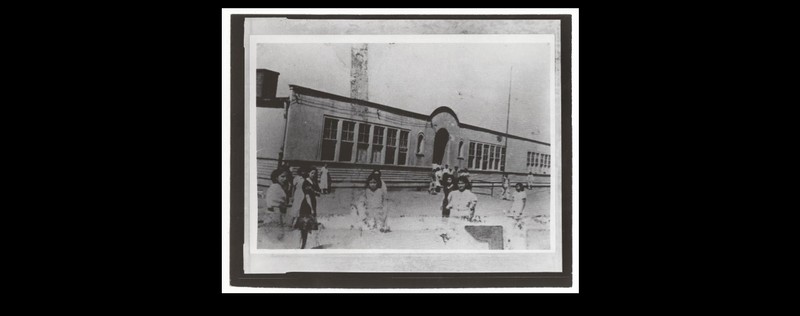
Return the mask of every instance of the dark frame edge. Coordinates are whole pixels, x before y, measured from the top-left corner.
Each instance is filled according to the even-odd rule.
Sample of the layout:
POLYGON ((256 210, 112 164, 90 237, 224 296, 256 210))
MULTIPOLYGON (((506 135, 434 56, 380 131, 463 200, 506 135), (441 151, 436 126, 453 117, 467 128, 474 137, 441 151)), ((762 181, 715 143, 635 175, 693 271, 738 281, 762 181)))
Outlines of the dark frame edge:
POLYGON ((231 80, 230 85, 231 143, 230 238, 230 285, 241 287, 280 288, 466 288, 474 287, 487 288, 514 287, 569 287, 573 286, 572 255, 572 127, 571 123, 572 89, 571 81, 572 15, 518 15, 462 16, 398 15, 378 16, 356 15, 287 15, 231 14, 231 80), (556 273, 343 273, 308 273, 304 272, 280 274, 244 274, 243 258, 244 226, 244 93, 240 88, 244 86, 244 19, 255 17, 280 17, 292 19, 401 19, 510 19, 561 20, 561 111, 562 185, 562 272, 556 273), (365 276, 369 276, 371 286, 363 286, 365 276))

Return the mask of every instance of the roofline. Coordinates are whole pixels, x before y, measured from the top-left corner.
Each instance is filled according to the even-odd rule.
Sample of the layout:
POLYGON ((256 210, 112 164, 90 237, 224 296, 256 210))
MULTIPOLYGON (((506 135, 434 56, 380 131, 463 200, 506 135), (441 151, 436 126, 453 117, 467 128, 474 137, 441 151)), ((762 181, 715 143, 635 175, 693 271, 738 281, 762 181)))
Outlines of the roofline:
POLYGON ((389 112, 412 117, 424 120, 428 120, 429 116, 401 109, 363 100, 350 98, 326 92, 300 86, 290 84, 289 86, 291 90, 310 95, 314 95, 321 96, 344 102, 348 102, 371 107, 388 112, 389 112))
MULTIPOLYGON (((423 120, 429 121, 432 115, 426 115, 401 109, 385 105, 363 100, 351 98, 301 86, 289 84, 290 90, 303 94, 320 96, 344 102, 352 103, 372 107, 384 111, 411 117, 423 120)), ((544 142, 511 134, 501 132, 460 122, 458 123, 460 128, 461 127, 494 134, 510 138, 528 141, 549 146, 552 144, 544 142)), ((441 112, 442 106, 433 111, 436 113, 441 112)))
POLYGON ((463 123, 459 123, 459 127, 471 129, 479 131, 491 133, 509 138, 523 140, 532 142, 549 146, 552 144, 536 140, 515 135, 496 131, 485 128, 467 124, 463 123))
POLYGON ((430 116, 431 119, 438 114, 444 112, 451 114, 459 125, 460 127, 461 123, 459 119, 457 115, 453 109, 452 111, 452 108, 445 106, 440 106, 433 111, 430 116))

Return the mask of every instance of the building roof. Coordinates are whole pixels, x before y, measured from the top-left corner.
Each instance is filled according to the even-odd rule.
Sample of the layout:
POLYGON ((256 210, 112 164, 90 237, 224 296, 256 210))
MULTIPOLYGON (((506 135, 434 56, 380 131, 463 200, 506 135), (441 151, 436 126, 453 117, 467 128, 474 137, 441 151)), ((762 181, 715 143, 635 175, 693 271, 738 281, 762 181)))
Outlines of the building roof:
POLYGON ((371 107, 383 111, 429 121, 435 115, 442 112, 447 112, 453 115, 460 127, 494 134, 510 138, 533 142, 549 146, 550 143, 540 141, 515 135, 489 129, 460 122, 454 111, 450 107, 443 106, 436 109, 429 115, 422 114, 401 109, 381 104, 363 100, 351 98, 322 91, 296 85, 290 85, 290 89, 295 92, 307 95, 327 98, 343 102, 346 102, 371 107))

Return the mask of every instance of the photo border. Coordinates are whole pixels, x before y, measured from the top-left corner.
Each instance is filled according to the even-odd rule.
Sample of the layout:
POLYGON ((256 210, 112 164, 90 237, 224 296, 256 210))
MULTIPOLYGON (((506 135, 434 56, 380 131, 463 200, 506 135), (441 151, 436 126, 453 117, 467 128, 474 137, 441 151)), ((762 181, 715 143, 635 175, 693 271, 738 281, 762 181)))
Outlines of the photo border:
POLYGON ((230 14, 230 195, 229 274, 231 286, 297 288, 475 288, 498 287, 569 287, 573 285, 572 176, 572 14, 480 15, 430 15, 412 14, 382 15, 324 14, 318 15, 296 14, 230 14), (244 57, 244 22, 246 18, 264 18, 277 17, 296 19, 388 19, 405 20, 426 19, 449 20, 559 20, 561 29, 561 143, 552 146, 561 146, 562 212, 562 272, 498 273, 419 273, 397 272, 390 273, 294 272, 283 274, 244 274, 244 234, 245 198, 244 167, 245 161, 244 126, 246 101, 244 97, 244 57))

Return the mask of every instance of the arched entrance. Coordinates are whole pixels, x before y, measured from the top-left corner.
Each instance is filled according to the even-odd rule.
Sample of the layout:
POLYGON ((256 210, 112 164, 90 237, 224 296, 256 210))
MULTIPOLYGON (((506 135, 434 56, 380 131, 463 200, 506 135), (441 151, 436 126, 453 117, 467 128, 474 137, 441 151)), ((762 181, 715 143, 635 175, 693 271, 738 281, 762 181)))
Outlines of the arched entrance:
POLYGON ((450 137, 449 132, 444 128, 440 128, 436 133, 434 142, 433 159, 433 163, 441 165, 446 152, 446 150, 450 137))

